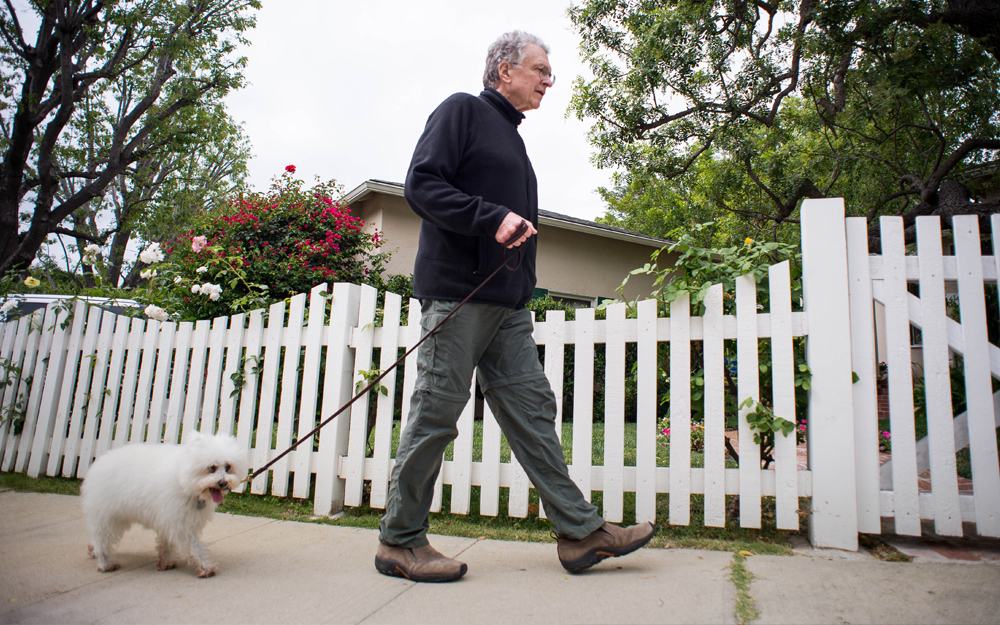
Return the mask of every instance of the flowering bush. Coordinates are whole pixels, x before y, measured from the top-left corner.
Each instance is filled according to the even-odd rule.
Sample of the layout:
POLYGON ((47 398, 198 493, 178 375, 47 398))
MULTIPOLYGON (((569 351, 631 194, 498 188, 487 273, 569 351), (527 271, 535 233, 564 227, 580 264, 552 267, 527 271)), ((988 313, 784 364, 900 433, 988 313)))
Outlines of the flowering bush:
POLYGON ((195 228, 175 239, 165 250, 170 256, 169 262, 156 268, 151 266, 163 260, 163 254, 156 243, 139 255, 141 262, 151 265, 142 275, 150 280, 145 301, 177 319, 204 319, 255 309, 309 290, 317 284, 328 282, 381 283, 381 274, 388 255, 377 251, 381 244, 381 234, 365 232, 363 220, 350 215, 348 208, 332 199, 340 195, 340 189, 334 182, 320 183, 309 189, 302 189, 302 182, 292 178, 296 167, 289 165, 267 192, 241 195, 222 207, 202 215, 195 228))
POLYGON ((888 431, 879 431, 879 447, 880 451, 887 452, 891 451, 891 433, 888 431))
MULTIPOLYGON (((691 431, 691 450, 695 452, 702 452, 704 449, 704 425, 700 423, 691 423, 690 427, 691 431)), ((660 445, 668 446, 671 433, 669 416, 659 420, 657 428, 657 440, 660 445)))

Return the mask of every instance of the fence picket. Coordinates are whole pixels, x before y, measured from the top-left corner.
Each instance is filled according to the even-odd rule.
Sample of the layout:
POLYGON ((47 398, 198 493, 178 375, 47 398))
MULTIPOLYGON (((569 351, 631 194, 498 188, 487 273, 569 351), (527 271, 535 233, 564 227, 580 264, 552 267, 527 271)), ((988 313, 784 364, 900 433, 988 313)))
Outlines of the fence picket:
POLYGON ((118 420, 119 405, 122 400, 121 393, 124 380, 123 369, 126 358, 130 333, 130 325, 131 319, 115 315, 115 330, 112 338, 111 353, 108 363, 108 369, 105 387, 105 397, 99 433, 94 451, 94 458, 99 457, 108 451, 112 446, 114 437, 120 426, 118 420))
MULTIPOLYGON (((174 342, 177 335, 178 324, 172 322, 168 322, 158 326, 159 333, 156 342, 156 368, 154 374, 154 384, 149 406, 147 425, 145 437, 141 431, 139 440, 154 443, 162 442, 165 436, 164 431, 167 418, 168 392, 170 381, 170 373, 174 356, 174 342)), ((157 327, 153 321, 147 327, 147 332, 156 331, 157 327)))
POLYGON ((879 467, 879 450, 876 367, 874 311, 868 242, 868 223, 865 217, 846 218, 846 230, 848 254, 849 303, 850 309, 852 369, 859 377, 854 386, 854 435, 856 456, 858 521, 859 531, 876 534, 881 533, 879 467))
MULTIPOLYGON (((324 421, 331 416, 353 396, 354 358, 349 347, 352 330, 358 323, 361 290, 358 285, 337 282, 334 286, 326 335, 327 351, 321 417, 324 421)), ((345 481, 338 476, 339 465, 342 455, 346 454, 348 447, 348 435, 350 423, 346 415, 341 415, 333 422, 327 424, 319 433, 319 453, 313 514, 322 515, 336 514, 343 509, 345 495, 345 481)))
MULTIPOLYGON (((289 305, 289 313, 287 321, 282 329, 281 343, 284 352, 281 380, 281 388, 274 448, 277 453, 284 451, 292 445, 293 423, 296 417, 296 403, 299 386, 299 372, 301 349, 301 337, 304 320, 306 293, 301 293, 291 298, 289 305)), ((287 496, 290 458, 287 454, 272 466, 272 483, 271 494, 277 496, 287 496)))
MULTIPOLYGON (((62 434, 58 428, 60 417, 66 413, 59 411, 63 395, 62 391, 69 354, 73 353, 72 346, 72 330, 66 325, 69 315, 68 309, 52 307, 56 312, 52 322, 53 336, 45 376, 44 389, 40 398, 39 414, 26 474, 35 479, 44 471, 48 475, 48 467, 52 462, 53 455, 59 454, 56 450, 57 440, 62 434)), ((75 361, 71 367, 75 376, 75 361)))
MULTIPOLYGON (((282 346, 282 334, 284 327, 285 303, 281 301, 269 306, 267 324, 264 337, 264 349, 261 378, 261 394, 258 406, 258 414, 254 447, 255 451, 254 466, 261 467, 269 461, 272 446, 277 398, 277 387, 281 362, 282 346)), ((268 472, 264 472, 251 483, 251 494, 263 494, 267 491, 268 472)))
POLYGON ((201 404, 201 414, 198 430, 203 433, 215 434, 218 420, 223 385, 226 379, 222 377, 228 327, 231 317, 218 317, 213 320, 208 341, 208 362, 205 372, 204 394, 201 404))
POLYGON ((33 360, 33 355, 26 350, 32 318, 24 315, 16 322, 14 331, 7 334, 7 338, 13 338, 10 351, 3 349, 0 353, 0 357, 6 358, 9 364, 21 370, 21 375, 15 379, 13 370, 6 370, 2 373, 7 376, 8 384, 0 402, 3 411, 0 416, 0 470, 8 471, 12 463, 19 436, 13 430, 13 415, 19 400, 27 401, 27 385, 23 380, 27 375, 24 370, 27 365, 26 358, 33 360))
POLYGON ((687 293, 682 293, 670 305, 670 400, 670 481, 669 520, 671 524, 686 525, 690 522, 691 466, 691 385, 690 298, 687 293))
MULTIPOLYGON (((193 322, 182 322, 178 324, 174 340, 173 360, 167 397, 167 405, 163 438, 163 442, 173 444, 179 443, 184 416, 187 381, 187 376, 193 372, 189 365, 191 361, 191 344, 195 328, 193 322)), ((199 380, 193 383, 200 389, 201 384, 199 371, 199 380)))
MULTIPOLYGON (((346 481, 345 506, 357 506, 361 504, 364 480, 364 463, 367 453, 369 405, 369 392, 357 400, 351 407, 348 455, 343 476, 346 481)), ((374 337, 374 326, 377 290, 367 285, 362 285, 358 326, 352 341, 355 347, 354 380, 362 386, 367 386, 368 382, 357 372, 370 370, 371 366, 374 337)))
MULTIPOLYGON (((306 433, 315 428, 317 421, 317 401, 321 358, 323 345, 322 336, 324 327, 325 313, 328 302, 326 295, 326 283, 314 287, 310 292, 308 323, 306 330, 305 351, 302 375, 300 404, 297 427, 295 434, 296 441, 302 440, 306 433)), ((311 470, 310 461, 315 443, 315 440, 303 441, 292 454, 291 469, 294 473, 293 496, 297 498, 307 498, 309 494, 311 470)))
POLYGON ((724 292, 722 283, 709 287, 703 301, 705 308, 703 319, 704 401, 704 525, 712 527, 725 527, 725 479, 726 464, 725 439, 725 363, 723 334, 724 316, 723 298, 724 292))
POLYGON ((607 307, 606 357, 605 362, 604 451, 603 514, 605 519, 612 522, 620 523, 624 516, 624 458, 625 360, 625 329, 626 303, 619 303, 607 307))
POLYGON ((110 414, 107 419, 102 418, 104 413, 104 404, 107 399, 104 392, 108 377, 108 357, 115 331, 115 322, 118 316, 112 312, 106 310, 101 317, 101 326, 97 336, 97 345, 92 359, 91 380, 86 389, 89 396, 87 400, 87 415, 83 424, 83 437, 80 441, 80 461, 76 471, 76 476, 81 479, 87 477, 87 470, 94 459, 94 451, 101 422, 114 419, 114 413, 110 414))
POLYGON ((195 324, 191 337, 189 362, 183 410, 179 413, 183 415, 182 430, 179 434, 179 440, 186 441, 190 434, 201 430, 200 421, 204 411, 202 403, 203 393, 210 382, 206 380, 206 364, 208 353, 211 320, 198 320, 195 324))
MULTIPOLYGON (((264 311, 259 309, 251 311, 245 341, 246 345, 244 357, 242 363, 244 385, 239 394, 239 413, 236 432, 237 441, 241 449, 251 450, 254 439, 254 422, 257 411, 257 397, 263 363, 262 358, 262 350, 264 335, 264 311)), ((252 454, 253 466, 262 466, 256 463, 256 456, 252 454)), ((244 484, 240 484, 238 492, 243 492, 244 484)))
POLYGON ((637 522, 654 522, 656 515, 656 475, 657 417, 658 395, 657 387, 658 375, 658 355, 656 331, 658 304, 656 299, 646 299, 637 304, 637 367, 636 378, 637 390, 635 515, 637 522))
POLYGON ((101 309, 95 306, 87 306, 86 327, 80 354, 80 370, 76 378, 75 392, 63 452, 62 477, 76 477, 78 457, 87 413, 91 400, 100 400, 89 395, 90 381, 94 373, 97 355, 95 351, 100 330, 101 309))
MULTIPOLYGON (((562 442, 564 369, 565 347, 565 311, 559 310, 551 310, 546 312, 546 323, 536 324, 536 333, 544 337, 544 370, 555 399, 556 415, 554 425, 558 439, 562 442)), ((547 518, 544 506, 540 501, 539 506, 539 518, 547 518)))
MULTIPOLYGON (((374 463, 371 482, 370 505, 375 508, 384 508, 388 497, 390 449, 392 440, 393 418, 397 369, 390 370, 379 384, 386 390, 384 394, 381 389, 377 389, 374 396, 376 408, 373 454, 374 463)), ((398 358, 398 354, 401 312, 401 296, 387 292, 384 301, 379 370, 387 371, 398 358)))
POLYGON ((32 333, 37 339, 31 374, 32 382, 17 456, 14 466, 14 472, 26 472, 35 434, 39 426, 40 407, 46 372, 46 363, 50 358, 50 352, 53 339, 56 334, 53 327, 53 331, 45 331, 47 327, 54 326, 56 313, 53 307, 48 307, 43 311, 37 311, 34 315, 35 321, 41 325, 32 333))
POLYGON ((576 309, 575 320, 572 324, 574 335, 574 374, 573 443, 572 464, 569 468, 571 476, 577 484, 587 501, 591 501, 592 479, 592 439, 594 358, 595 318, 594 309, 576 309))
MULTIPOLYGON (((745 275, 736 279, 737 332, 737 402, 741 405, 748 397, 755 402, 760 401, 759 380, 757 311, 756 304, 756 284, 753 275, 745 275)), ((755 440, 746 415, 752 410, 748 405, 739 409, 738 429, 740 492, 740 527, 757 528, 761 527, 761 459, 760 446, 755 440)))
POLYGON ((139 378, 136 384, 136 390, 132 421, 128 434, 128 442, 146 442, 147 431, 152 415, 154 384, 156 380, 155 371, 163 365, 157 361, 157 355, 160 348, 158 344, 161 333, 161 325, 159 321, 150 319, 144 325, 140 325, 142 347, 141 361, 139 367, 139 378))
POLYGON ((893 484, 896 532, 905 535, 920 535, 920 524, 913 410, 911 355, 903 227, 901 218, 881 217, 880 222, 882 238, 886 326, 887 362, 889 374, 890 425, 893 445, 893 484))
POLYGON ((125 340, 123 365, 114 434, 110 445, 115 448, 124 444, 128 439, 132 425, 132 421, 136 403, 136 395, 139 372, 139 366, 142 356, 142 346, 144 323, 142 319, 134 318, 127 322, 128 333, 125 340))
POLYGON ((964 346, 964 366, 969 433, 977 532, 983 536, 1000 537, 1000 466, 994 422, 989 347, 986 328, 985 307, 978 221, 975 216, 954 216, 952 225, 957 259, 960 316, 964 346))
POLYGON ((924 322, 922 333, 922 352, 926 415, 931 458, 932 495, 934 503, 935 532, 940 535, 962 536, 963 532, 956 469, 953 411, 951 396, 949 352, 947 341, 945 288, 943 274, 942 243, 939 217, 922 216, 917 218, 917 237, 919 258, 921 315, 924 322))
POLYGON ((229 318, 229 328, 226 334, 225 348, 226 352, 224 369, 222 374, 217 429, 218 434, 235 435, 237 397, 241 389, 236 389, 236 383, 233 377, 242 366, 241 361, 243 357, 243 343, 245 338, 244 321, 247 316, 243 313, 239 313, 229 318))
POLYGON ((799 526, 798 520, 797 433, 795 394, 795 363, 793 351, 791 319, 791 287, 789 263, 785 262, 769 267, 769 288, 771 323, 771 347, 773 408, 776 415, 793 423, 793 429, 790 434, 774 433, 776 523, 777 529, 797 530, 799 526))

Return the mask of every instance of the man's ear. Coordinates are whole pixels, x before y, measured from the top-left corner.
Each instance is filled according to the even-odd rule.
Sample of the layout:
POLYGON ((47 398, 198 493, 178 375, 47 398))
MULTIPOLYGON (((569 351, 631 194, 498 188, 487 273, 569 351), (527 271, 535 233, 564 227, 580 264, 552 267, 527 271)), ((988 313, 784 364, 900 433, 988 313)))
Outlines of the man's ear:
POLYGON ((507 61, 502 61, 498 68, 498 73, 501 81, 507 82, 511 81, 510 72, 512 65, 507 61))

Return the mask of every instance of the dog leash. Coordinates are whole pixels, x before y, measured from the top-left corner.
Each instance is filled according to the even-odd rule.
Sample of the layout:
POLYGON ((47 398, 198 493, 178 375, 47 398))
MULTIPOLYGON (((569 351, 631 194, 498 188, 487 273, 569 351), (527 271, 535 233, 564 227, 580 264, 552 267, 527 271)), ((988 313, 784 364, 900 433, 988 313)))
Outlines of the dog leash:
MULTIPOLYGON (((508 264, 510 259, 505 252, 503 262, 478 286, 463 300, 440 322, 406 352, 394 363, 330 416, 321 422, 312 430, 300 438, 288 448, 257 470, 251 472, 241 483, 250 482, 265 472, 274 464, 295 449, 303 442, 311 439, 323 427, 342 414, 359 398, 363 396, 391 371, 401 363, 421 344, 433 335, 461 308, 493 278, 504 268, 514 272, 519 268, 523 259, 522 249, 517 247, 517 264, 512 267, 508 264)), ((521 237, 528 229, 527 221, 523 219, 513 234, 502 244, 506 248, 521 237)))

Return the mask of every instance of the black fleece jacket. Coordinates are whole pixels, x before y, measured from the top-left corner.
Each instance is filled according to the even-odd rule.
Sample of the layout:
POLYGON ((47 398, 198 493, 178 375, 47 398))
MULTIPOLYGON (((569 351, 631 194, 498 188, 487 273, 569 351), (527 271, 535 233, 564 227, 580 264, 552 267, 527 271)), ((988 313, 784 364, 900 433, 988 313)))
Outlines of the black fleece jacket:
MULTIPOLYGON (((478 97, 462 93, 451 95, 430 116, 415 149, 405 181, 404 196, 412 210, 423 219, 414 271, 414 295, 419 298, 460 301, 470 294, 504 259, 504 249, 494 238, 505 216, 512 211, 538 226, 537 181, 517 128, 523 117, 500 92, 487 88, 478 97)), ((517 271, 501 270, 471 301, 513 308, 522 308, 532 296, 535 284, 536 236, 521 245, 523 260, 517 271)), ((515 257, 514 249, 506 252, 515 257)))

